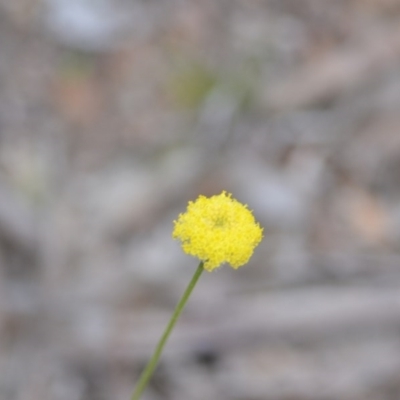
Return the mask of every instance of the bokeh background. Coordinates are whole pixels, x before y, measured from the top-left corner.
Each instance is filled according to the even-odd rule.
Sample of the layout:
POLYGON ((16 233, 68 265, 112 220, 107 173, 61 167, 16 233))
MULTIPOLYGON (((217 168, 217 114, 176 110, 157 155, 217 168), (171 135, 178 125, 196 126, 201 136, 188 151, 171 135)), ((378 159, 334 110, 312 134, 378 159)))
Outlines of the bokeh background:
POLYGON ((167 347, 160 367, 143 400, 399 400, 400 392, 400 2, 395 0, 95 0, 0 0, 0 400, 127 400, 140 373, 197 264, 171 239, 172 222, 198 194, 213 195, 225 190, 249 205, 265 229, 265 237, 248 266, 235 272, 228 267, 203 275, 167 347))

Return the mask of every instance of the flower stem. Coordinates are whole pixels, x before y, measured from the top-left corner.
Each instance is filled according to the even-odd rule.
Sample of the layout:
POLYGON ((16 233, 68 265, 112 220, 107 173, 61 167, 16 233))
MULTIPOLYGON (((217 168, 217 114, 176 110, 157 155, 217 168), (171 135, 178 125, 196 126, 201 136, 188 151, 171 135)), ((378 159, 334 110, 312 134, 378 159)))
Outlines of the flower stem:
POLYGON ((157 345, 151 358, 142 373, 131 398, 131 400, 138 400, 145 389, 155 369, 166 342, 168 339, 179 317, 183 310, 186 303, 200 276, 203 271, 203 262, 200 263, 186 289, 182 297, 178 303, 164 332, 157 345))

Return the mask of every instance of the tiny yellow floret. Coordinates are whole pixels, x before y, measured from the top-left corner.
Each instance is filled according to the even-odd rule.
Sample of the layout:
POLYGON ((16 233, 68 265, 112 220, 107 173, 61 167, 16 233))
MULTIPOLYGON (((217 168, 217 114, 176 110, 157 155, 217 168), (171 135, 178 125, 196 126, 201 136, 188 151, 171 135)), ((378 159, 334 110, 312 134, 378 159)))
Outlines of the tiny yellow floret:
POLYGON ((224 263, 229 263, 231 267, 235 269, 247 263, 256 247, 261 241, 263 230, 255 220, 254 216, 247 206, 232 198, 230 194, 225 192, 208 198, 201 195, 195 202, 189 202, 187 211, 179 216, 174 223, 173 238, 181 240, 184 253, 197 257, 204 262, 204 269, 211 271, 224 263))

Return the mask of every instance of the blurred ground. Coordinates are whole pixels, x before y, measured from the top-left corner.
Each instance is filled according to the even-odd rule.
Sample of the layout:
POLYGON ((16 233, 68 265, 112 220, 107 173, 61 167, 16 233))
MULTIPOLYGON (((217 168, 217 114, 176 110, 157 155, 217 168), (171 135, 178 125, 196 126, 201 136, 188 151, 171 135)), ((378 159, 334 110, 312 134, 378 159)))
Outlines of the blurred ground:
POLYGON ((206 400, 399 400, 400 394, 400 2, 394 0, 314 0, 180 1, 0 0, 0 400, 127 400, 140 372, 197 264, 171 238, 172 222, 190 199, 226 190, 251 207, 265 228, 265 238, 248 267, 236 271, 226 268, 203 276, 169 344, 159 371, 143 399, 206 400))

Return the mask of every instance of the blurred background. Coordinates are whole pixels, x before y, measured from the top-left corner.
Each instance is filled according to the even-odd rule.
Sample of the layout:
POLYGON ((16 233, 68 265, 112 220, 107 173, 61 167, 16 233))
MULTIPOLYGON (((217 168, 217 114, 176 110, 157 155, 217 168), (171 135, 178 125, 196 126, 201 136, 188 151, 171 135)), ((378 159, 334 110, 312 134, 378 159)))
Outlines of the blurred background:
POLYGON ((202 277, 166 349, 161 365, 143 400, 399 400, 400 389, 400 2, 395 0, 185 0, 0 0, 0 400, 127 400, 172 311, 197 266, 198 261, 185 255, 171 237, 173 221, 198 194, 211 195, 226 190, 249 205, 265 229, 265 237, 248 266, 236 271, 226 267, 202 277))

